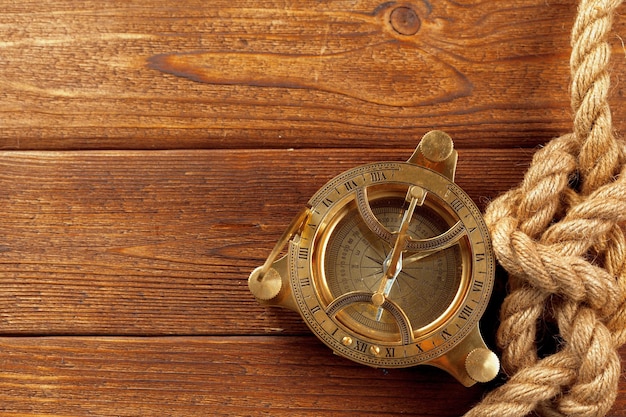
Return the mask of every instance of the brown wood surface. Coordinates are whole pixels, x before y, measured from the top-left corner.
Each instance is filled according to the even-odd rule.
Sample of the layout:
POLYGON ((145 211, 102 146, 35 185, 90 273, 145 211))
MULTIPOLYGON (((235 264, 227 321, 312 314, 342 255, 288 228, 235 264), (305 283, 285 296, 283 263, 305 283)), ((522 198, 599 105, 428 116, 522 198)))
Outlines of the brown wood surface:
MULTIPOLYGON (((571 129, 568 92, 568 39, 576 1, 550 0, 376 2, 297 0, 4 1, 0 0, 0 343, 0 415, 5 416, 329 416, 367 415, 458 416, 475 404, 494 383, 465 389, 441 371, 425 367, 401 370, 373 370, 335 356, 316 340, 294 312, 259 307, 247 290, 247 275, 263 261, 293 215, 326 180, 355 165, 382 160, 406 160, 424 131, 437 127, 452 134, 460 154, 457 181, 481 207, 520 181, 536 146, 571 129), (400 7, 415 10, 418 20, 392 25, 389 14, 400 7)), ((626 33, 626 21, 618 15, 615 23, 612 104, 616 130, 626 131, 625 55, 620 38, 626 33)), ((497 322, 498 296, 482 323, 491 339, 497 322)), ((612 416, 626 416, 626 383, 623 379, 612 416)), ((500 272, 498 286, 504 288, 506 276, 500 272)))

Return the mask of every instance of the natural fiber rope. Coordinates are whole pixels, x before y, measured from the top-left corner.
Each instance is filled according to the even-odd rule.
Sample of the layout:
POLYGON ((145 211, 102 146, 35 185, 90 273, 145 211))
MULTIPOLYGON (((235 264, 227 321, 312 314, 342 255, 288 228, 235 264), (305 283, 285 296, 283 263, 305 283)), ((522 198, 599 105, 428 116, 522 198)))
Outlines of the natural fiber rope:
POLYGON ((581 0, 572 33, 571 76, 571 101, 574 114, 574 132, 555 139, 537 152, 521 185, 492 202, 487 210, 486 217, 498 259, 509 273, 509 294, 503 303, 497 339, 502 352, 503 369, 510 377, 506 383, 487 395, 466 417, 490 417, 525 416, 534 411, 540 415, 593 417, 606 415, 615 400, 621 370, 617 348, 626 342, 626 145, 614 137, 608 98, 610 86, 609 61, 611 51, 607 41, 615 10, 623 0, 581 0), (548 352, 542 352, 551 344, 546 341, 545 328, 557 330, 552 334, 556 346, 548 352))

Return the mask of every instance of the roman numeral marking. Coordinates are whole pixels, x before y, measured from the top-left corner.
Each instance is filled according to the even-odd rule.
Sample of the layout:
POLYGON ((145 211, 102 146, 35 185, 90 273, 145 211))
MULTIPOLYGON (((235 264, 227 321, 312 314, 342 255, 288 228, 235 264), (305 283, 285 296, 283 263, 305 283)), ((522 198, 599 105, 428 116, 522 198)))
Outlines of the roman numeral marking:
POLYGON ((473 308, 468 305, 465 305, 459 314, 458 317, 463 320, 468 320, 471 315, 473 311, 473 308))
POLYGON ((370 172, 371 180, 373 182, 378 182, 387 180, 387 178, 384 172, 380 171, 370 172))

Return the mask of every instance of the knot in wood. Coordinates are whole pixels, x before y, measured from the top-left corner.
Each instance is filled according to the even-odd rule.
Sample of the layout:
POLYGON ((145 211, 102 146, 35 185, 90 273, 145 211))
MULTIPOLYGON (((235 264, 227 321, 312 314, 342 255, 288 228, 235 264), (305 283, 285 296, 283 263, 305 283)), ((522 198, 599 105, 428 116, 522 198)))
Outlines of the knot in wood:
POLYGON ((393 29, 398 33, 402 35, 409 36, 416 34, 419 30, 421 26, 421 22, 419 17, 415 10, 409 6, 400 6, 391 11, 389 18, 390 23, 393 29))

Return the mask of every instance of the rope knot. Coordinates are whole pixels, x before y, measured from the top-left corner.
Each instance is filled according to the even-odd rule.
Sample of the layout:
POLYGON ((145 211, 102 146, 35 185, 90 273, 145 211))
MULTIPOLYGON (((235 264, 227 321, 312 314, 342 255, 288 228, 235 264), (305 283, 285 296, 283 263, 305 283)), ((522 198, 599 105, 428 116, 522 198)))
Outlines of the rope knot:
POLYGON ((497 258, 509 274, 509 294, 503 302, 497 339, 502 352, 502 366, 511 376, 508 382, 491 393, 467 415, 472 416, 524 416, 533 411, 548 416, 600 417, 607 413, 615 399, 620 371, 620 359, 616 349, 626 341, 626 145, 614 138, 608 98, 610 77, 608 71, 610 48, 607 39, 615 10, 623 0, 581 0, 572 33, 571 76, 571 101, 575 116, 573 132, 554 139, 537 152, 520 186, 493 201, 487 209, 485 219, 490 229, 497 258), (549 352, 540 350, 540 339, 546 335, 546 328, 551 330, 555 345, 549 352))

